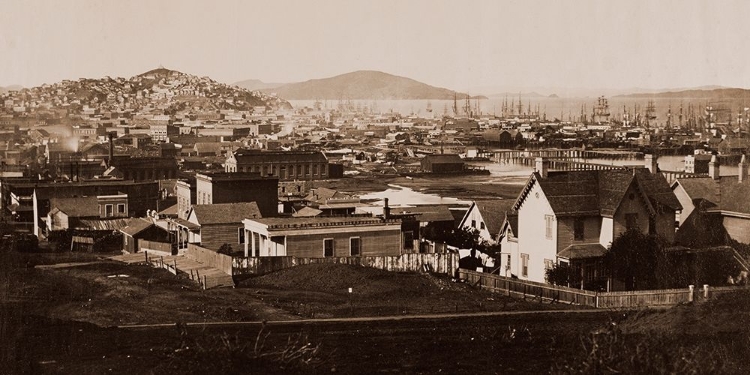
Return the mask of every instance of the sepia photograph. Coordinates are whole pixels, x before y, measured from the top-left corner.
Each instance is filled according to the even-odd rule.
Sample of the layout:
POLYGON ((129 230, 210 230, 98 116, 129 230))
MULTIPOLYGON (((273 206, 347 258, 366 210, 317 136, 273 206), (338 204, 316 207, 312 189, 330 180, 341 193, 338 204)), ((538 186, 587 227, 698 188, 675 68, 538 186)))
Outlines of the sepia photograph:
POLYGON ((750 370, 750 59, 750 2, 743 0, 128 0, 0 0, 0 374, 747 374, 750 370))

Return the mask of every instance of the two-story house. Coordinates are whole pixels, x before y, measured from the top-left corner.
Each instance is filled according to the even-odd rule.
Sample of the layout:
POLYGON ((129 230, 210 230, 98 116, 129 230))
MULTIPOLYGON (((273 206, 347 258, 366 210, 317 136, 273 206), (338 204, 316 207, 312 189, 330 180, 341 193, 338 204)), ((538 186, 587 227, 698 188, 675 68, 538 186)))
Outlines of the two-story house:
POLYGON ((510 261, 516 264, 518 278, 541 282, 545 282, 545 270, 552 267, 556 262, 568 262, 578 270, 581 283, 593 282, 602 277, 599 261, 613 240, 628 229, 637 228, 646 233, 658 234, 671 243, 675 239, 675 214, 683 208, 664 177, 648 168, 548 172, 548 163, 539 157, 536 162, 536 170, 530 177, 513 206, 518 215, 518 257, 510 261))

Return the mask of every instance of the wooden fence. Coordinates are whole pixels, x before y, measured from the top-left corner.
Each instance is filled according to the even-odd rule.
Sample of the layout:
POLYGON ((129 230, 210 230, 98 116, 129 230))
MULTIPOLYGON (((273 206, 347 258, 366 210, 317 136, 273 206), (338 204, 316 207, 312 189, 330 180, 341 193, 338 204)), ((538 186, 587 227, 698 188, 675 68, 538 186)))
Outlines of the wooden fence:
MULTIPOLYGON (((696 293, 704 293, 696 290, 691 286, 683 289, 650 290, 642 291, 606 292, 595 292, 542 283, 513 279, 502 276, 460 269, 458 276, 473 285, 510 296, 552 301, 556 301, 600 308, 629 308, 651 306, 669 306, 693 301, 696 293)), ((713 290, 715 294, 726 293, 729 288, 708 288, 709 291, 713 290)), ((735 286, 731 290, 738 290, 735 286)))
POLYGON ((532 299, 537 298, 541 300, 566 302, 576 304, 588 306, 595 306, 597 293, 590 291, 549 284, 513 279, 497 275, 461 269, 459 271, 459 278, 464 279, 472 285, 498 293, 504 293, 505 295, 532 299))
POLYGON ((144 252, 145 262, 153 267, 165 269, 174 275, 178 275, 178 271, 176 262, 173 258, 171 261, 164 259, 164 256, 160 255, 149 254, 148 252, 144 252))
POLYGON ((138 248, 139 246, 138 252, 144 252, 148 251, 153 253, 157 252, 161 255, 172 255, 172 244, 170 243, 157 242, 140 239, 138 242, 138 248))
POLYGON ((624 308, 654 306, 669 306, 693 301, 694 293, 693 288, 685 288, 683 289, 647 290, 639 291, 627 291, 598 293, 596 297, 596 305, 593 307, 604 308, 624 308))
POLYGON ((210 267, 215 268, 220 270, 228 275, 233 275, 233 260, 231 256, 218 253, 215 251, 193 244, 189 244, 185 255, 188 258, 210 267))
POLYGON ((411 253, 398 256, 349 257, 304 258, 292 257, 236 257, 232 259, 232 275, 260 275, 300 265, 315 264, 342 264, 362 266, 397 272, 415 272, 422 271, 453 275, 458 266, 459 255, 455 253, 411 253))

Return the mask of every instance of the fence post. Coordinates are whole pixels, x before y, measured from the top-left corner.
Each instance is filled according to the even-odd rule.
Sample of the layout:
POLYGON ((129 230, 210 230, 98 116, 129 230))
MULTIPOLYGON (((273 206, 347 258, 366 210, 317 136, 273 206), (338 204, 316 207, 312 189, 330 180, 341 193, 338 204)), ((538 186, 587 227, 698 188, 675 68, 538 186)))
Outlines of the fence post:
POLYGON ((708 284, 704 284, 703 287, 703 297, 706 299, 708 299, 709 295, 709 286, 708 284))
POLYGON ((593 307, 598 308, 599 308, 599 292, 597 291, 595 291, 595 306, 593 307))
POLYGON ((694 285, 689 285, 689 289, 688 302, 693 302, 694 298, 694 285))
POLYGON ((174 273, 176 276, 178 272, 177 273, 176 259, 173 259, 174 273))
POLYGON ((144 251, 145 259, 145 261, 148 265, 149 261, 148 256, 148 252, 146 251, 144 251))
POLYGON ((207 288, 207 279, 206 275, 203 275, 203 289, 206 290, 207 288))

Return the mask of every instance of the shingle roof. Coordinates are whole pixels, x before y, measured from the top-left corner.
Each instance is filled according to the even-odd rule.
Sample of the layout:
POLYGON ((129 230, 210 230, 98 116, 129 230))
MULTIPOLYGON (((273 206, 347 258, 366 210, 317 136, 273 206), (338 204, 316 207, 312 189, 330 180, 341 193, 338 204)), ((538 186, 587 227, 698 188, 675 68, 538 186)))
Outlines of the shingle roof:
POLYGON ((451 222, 454 220, 451 211, 448 206, 440 205, 434 205, 430 206, 423 206, 400 208, 402 207, 393 208, 393 213, 416 214, 416 219, 421 222, 442 222, 440 221, 451 222))
POLYGON ((679 179, 672 186, 678 184, 683 187, 685 191, 694 203, 700 200, 706 201, 703 206, 711 210, 716 210, 746 214, 750 214, 750 182, 739 183, 736 176, 726 176, 717 180, 707 177, 679 179))
POLYGON ((603 245, 596 243, 598 244, 574 244, 567 247, 561 251, 558 255, 558 257, 566 258, 570 260, 579 259, 595 258, 605 256, 607 249, 603 245))
POLYGON ((485 200, 479 200, 474 202, 482 217, 489 233, 494 237, 498 234, 501 229, 504 220, 509 211, 513 210, 514 200, 499 199, 485 200))
POLYGON ((463 160, 456 154, 431 154, 433 155, 428 155, 422 160, 427 160, 433 163, 463 163, 463 160))
POLYGON ((721 184, 721 201, 718 205, 722 211, 726 211, 738 213, 750 214, 750 183, 738 183, 734 178, 733 181, 728 181, 721 184))
POLYGON ((261 218, 262 216, 256 202, 244 202, 240 203, 213 204, 203 205, 194 205, 193 209, 198 221, 201 225, 222 224, 241 223, 243 219, 252 218, 261 218))
POLYGON ((512 233, 516 236, 518 235, 518 216, 517 212, 509 212, 506 216, 506 220, 507 220, 511 228, 512 233))
POLYGON ((634 182, 650 207, 664 206, 677 211, 682 208, 680 204, 666 180, 661 174, 653 174, 645 168, 639 168, 632 170, 600 170, 549 172, 547 178, 542 178, 540 174, 535 172, 527 183, 527 187, 523 191, 515 203, 516 208, 525 198, 534 182, 539 184, 556 215, 569 216, 585 216, 594 215, 613 216, 620 204, 626 192, 634 182))
POLYGON ((641 168, 634 170, 636 179, 640 188, 655 206, 662 205, 674 210, 680 210, 682 207, 677 198, 672 191, 668 183, 661 173, 657 173, 655 174, 644 168, 641 168))
POLYGON ((319 215, 323 212, 322 211, 311 207, 306 206, 296 212, 291 216, 296 217, 314 217, 319 215))
POLYGON ((90 197, 60 198, 50 198, 50 212, 52 212, 56 209, 64 213, 70 217, 100 217, 97 197, 92 196, 90 197))
POLYGON ((127 226, 120 229, 120 231, 132 237, 133 237, 144 230, 154 225, 152 221, 148 219, 140 218, 134 218, 129 220, 127 226))

